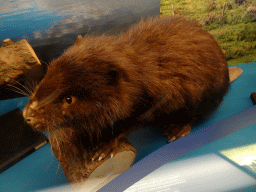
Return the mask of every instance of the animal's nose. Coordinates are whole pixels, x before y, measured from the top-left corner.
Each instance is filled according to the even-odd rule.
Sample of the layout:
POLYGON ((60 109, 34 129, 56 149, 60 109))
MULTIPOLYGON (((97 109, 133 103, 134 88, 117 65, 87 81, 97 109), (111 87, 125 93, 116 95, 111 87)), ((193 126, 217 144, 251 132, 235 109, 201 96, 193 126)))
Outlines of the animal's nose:
POLYGON ((23 116, 26 122, 31 122, 33 119, 33 114, 34 116, 33 111, 29 106, 26 106, 23 111, 23 116))
POLYGON ((28 116, 24 117, 26 123, 31 124, 31 125, 35 123, 35 120, 33 116, 28 116))
POLYGON ((24 116, 25 121, 28 123, 32 123, 33 121, 33 117, 28 115, 26 116, 24 116))

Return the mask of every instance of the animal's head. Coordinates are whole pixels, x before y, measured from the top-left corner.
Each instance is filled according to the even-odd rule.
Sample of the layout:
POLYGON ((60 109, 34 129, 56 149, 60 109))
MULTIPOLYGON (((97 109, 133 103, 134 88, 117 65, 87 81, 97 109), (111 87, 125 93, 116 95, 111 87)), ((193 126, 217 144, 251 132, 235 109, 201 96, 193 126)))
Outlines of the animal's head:
POLYGON ((36 87, 28 103, 23 112, 23 116, 28 123, 37 130, 49 132, 64 127, 71 127, 90 134, 97 134, 105 126, 119 118, 126 116, 129 110, 127 106, 130 105, 128 94, 129 90, 127 73, 122 68, 116 59, 112 47, 113 38, 103 36, 96 38, 92 37, 87 39, 78 39, 75 45, 66 50, 60 57, 51 63, 44 78, 36 87))

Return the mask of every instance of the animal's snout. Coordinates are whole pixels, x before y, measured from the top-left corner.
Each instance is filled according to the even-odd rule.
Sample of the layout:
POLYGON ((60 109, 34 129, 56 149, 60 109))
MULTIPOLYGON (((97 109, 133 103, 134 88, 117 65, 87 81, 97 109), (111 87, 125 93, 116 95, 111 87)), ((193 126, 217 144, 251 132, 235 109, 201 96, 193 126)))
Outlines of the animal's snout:
POLYGON ((30 106, 26 106, 23 111, 23 116, 26 122, 30 123, 34 121, 33 120, 34 115, 33 111, 30 106))
POLYGON ((28 104, 24 109, 23 111, 23 115, 24 119, 26 122, 28 124, 33 128, 37 130, 40 130, 42 126, 41 127, 41 122, 37 120, 39 119, 37 117, 36 119, 35 113, 35 109, 28 104))

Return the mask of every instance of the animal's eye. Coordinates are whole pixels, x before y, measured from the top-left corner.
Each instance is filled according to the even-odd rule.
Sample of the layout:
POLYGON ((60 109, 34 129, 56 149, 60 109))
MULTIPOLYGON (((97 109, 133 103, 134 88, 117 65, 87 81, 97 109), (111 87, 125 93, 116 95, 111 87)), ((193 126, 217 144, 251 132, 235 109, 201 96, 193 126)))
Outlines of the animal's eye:
POLYGON ((69 104, 73 103, 72 102, 72 97, 71 96, 67 96, 66 98, 65 96, 65 101, 69 104))

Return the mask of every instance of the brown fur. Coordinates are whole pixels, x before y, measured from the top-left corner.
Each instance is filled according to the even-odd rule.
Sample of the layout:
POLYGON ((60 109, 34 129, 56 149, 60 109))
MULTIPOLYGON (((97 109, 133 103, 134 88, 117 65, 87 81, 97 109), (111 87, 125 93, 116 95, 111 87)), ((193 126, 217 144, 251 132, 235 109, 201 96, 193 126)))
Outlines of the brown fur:
POLYGON ((194 23, 183 18, 174 17, 166 18, 150 18, 135 25, 126 32, 116 37, 112 37, 104 35, 97 37, 90 36, 83 38, 79 37, 76 43, 64 52, 62 56, 52 62, 45 77, 39 84, 32 95, 29 103, 24 110, 24 118, 31 120, 28 122, 38 130, 51 131, 65 127, 71 127, 78 133, 84 134, 87 138, 88 145, 93 146, 99 145, 100 141, 108 141, 130 131, 139 125, 156 121, 162 123, 169 133, 175 133, 170 130, 178 130, 183 128, 189 131, 192 124, 195 120, 209 116, 220 104, 229 87, 229 78, 228 67, 223 52, 210 34, 194 23), (73 99, 70 105, 66 100, 67 95, 73 99))

